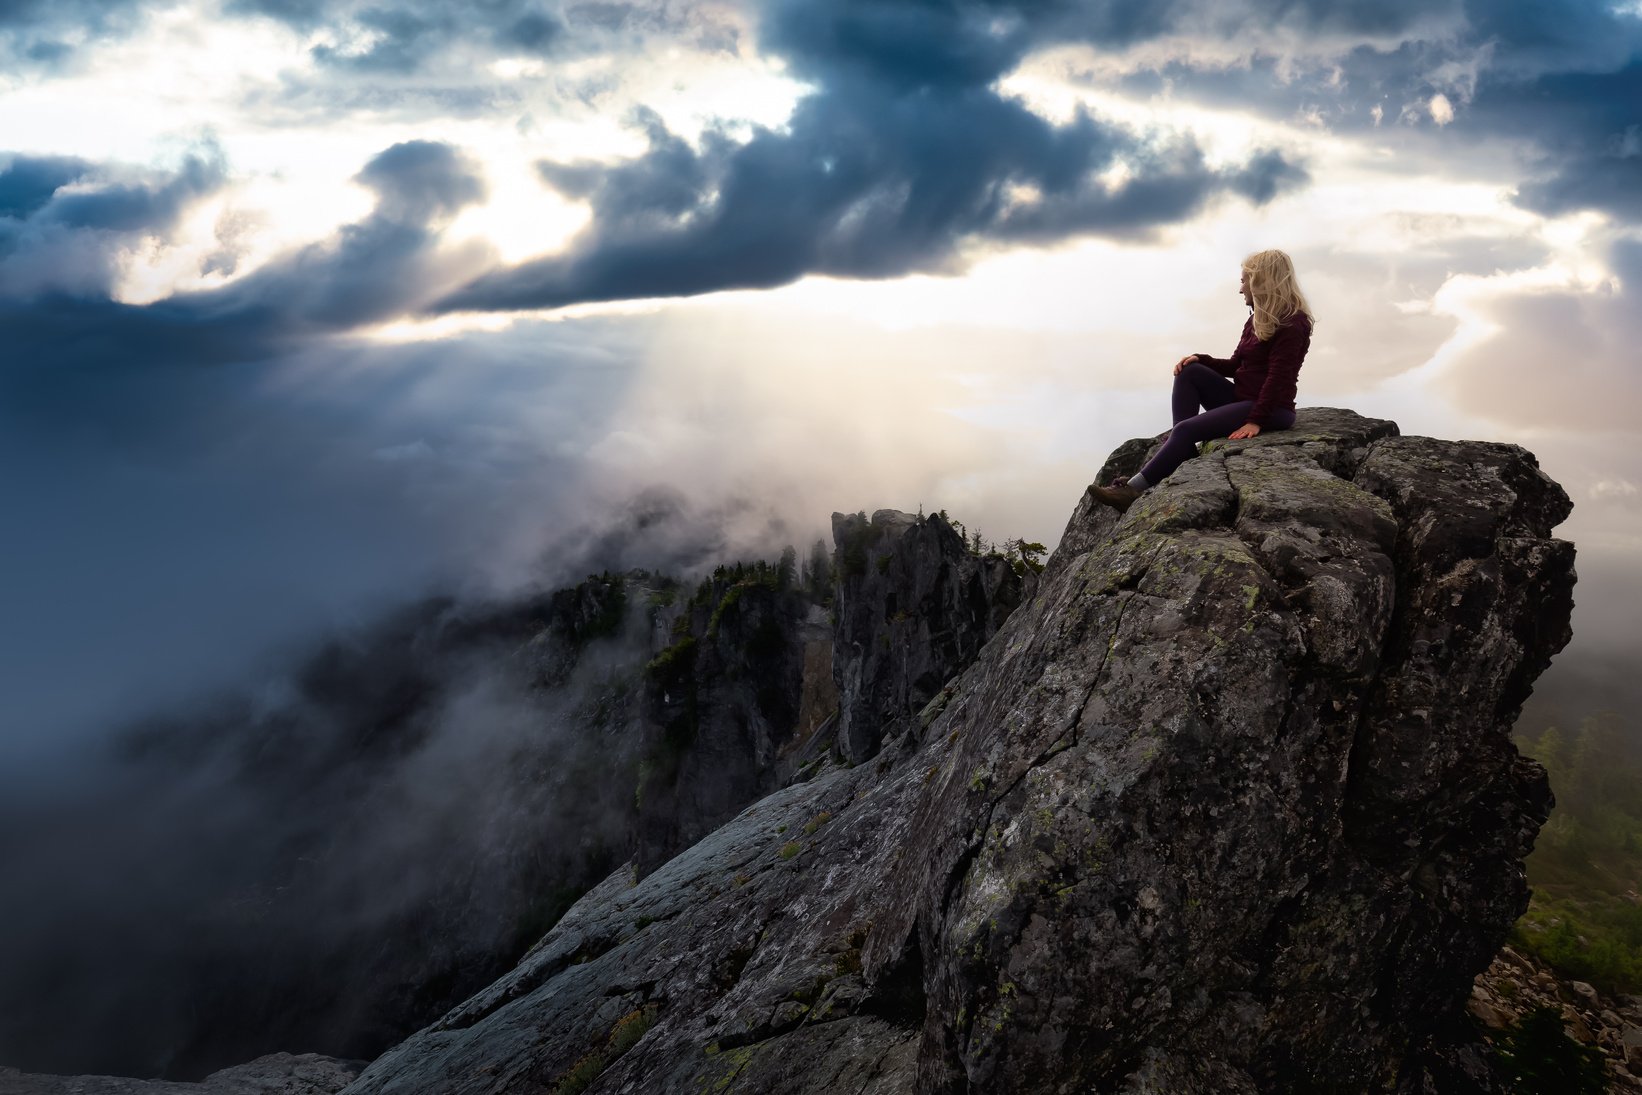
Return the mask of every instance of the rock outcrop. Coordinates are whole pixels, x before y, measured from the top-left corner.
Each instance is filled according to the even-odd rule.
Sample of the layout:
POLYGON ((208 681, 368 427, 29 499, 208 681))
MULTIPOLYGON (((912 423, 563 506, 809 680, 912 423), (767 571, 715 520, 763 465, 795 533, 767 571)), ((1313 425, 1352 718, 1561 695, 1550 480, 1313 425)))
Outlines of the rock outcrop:
MULTIPOLYGON (((1121 516, 1081 503, 1032 600, 1014 612, 971 666, 918 713, 883 731, 876 763, 829 769, 774 793, 645 877, 623 868, 581 899, 511 973, 371 1064, 348 1092, 1039 1092, 1498 1091, 1501 1083, 1463 1013, 1468 993, 1528 901, 1522 862, 1552 802, 1542 769, 1517 755, 1507 731, 1534 678, 1568 639, 1574 549, 1550 534, 1571 509, 1566 497, 1517 446, 1398 437, 1393 424, 1308 408, 1293 430, 1210 447, 1121 516)), ((1122 448, 1101 476, 1134 469, 1150 442, 1122 448)))
POLYGON ((756 799, 781 786, 810 754, 805 750, 837 705, 832 686, 832 641, 824 613, 772 567, 732 568, 709 580, 675 613, 662 613, 671 642, 644 668, 639 722, 644 751, 636 791, 636 863, 645 874, 680 849, 696 842, 756 799))
POLYGON ((861 763, 877 754, 885 725, 926 705, 954 675, 969 664, 1022 600, 1023 582, 1005 557, 971 552, 960 535, 942 515, 918 516, 883 508, 871 516, 832 514, 835 583, 834 672, 840 699, 836 741, 839 754, 849 763, 861 763))
POLYGON ((1023 582, 1004 556, 975 554, 947 519, 882 509, 871 516, 832 514, 834 542, 831 616, 771 568, 731 568, 702 585, 690 603, 663 615, 673 641, 647 666, 642 704, 646 757, 639 783, 636 865, 641 876, 723 823, 752 801, 817 767, 829 750, 846 764, 862 763, 877 755, 885 726, 922 708, 971 661, 1021 601, 1023 582))

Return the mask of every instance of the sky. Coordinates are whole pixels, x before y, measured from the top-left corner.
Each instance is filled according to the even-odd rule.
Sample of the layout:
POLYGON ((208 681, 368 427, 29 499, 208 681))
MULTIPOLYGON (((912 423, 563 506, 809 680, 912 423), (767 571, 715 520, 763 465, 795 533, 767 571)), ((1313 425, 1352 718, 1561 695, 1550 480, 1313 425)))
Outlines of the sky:
POLYGON ((1563 661, 1634 665, 1642 607, 1642 307, 1642 4, 1265 0, 769 0, 765 3, 541 0, 8 0, 0 6, 0 500, 7 562, 0 577, 0 772, 30 777, 93 749, 123 720, 264 673, 326 633, 438 589, 485 595, 575 579, 583 570, 669 559, 666 542, 612 553, 609 532, 657 497, 678 499, 727 558, 813 542, 834 510, 945 509, 990 538, 1053 542, 1110 448, 1166 428, 1169 368, 1185 352, 1230 353, 1243 321, 1237 266, 1251 250, 1287 249, 1319 319, 1298 400, 1397 420, 1404 433, 1522 444, 1576 502, 1561 533, 1580 547, 1575 642, 1563 661))

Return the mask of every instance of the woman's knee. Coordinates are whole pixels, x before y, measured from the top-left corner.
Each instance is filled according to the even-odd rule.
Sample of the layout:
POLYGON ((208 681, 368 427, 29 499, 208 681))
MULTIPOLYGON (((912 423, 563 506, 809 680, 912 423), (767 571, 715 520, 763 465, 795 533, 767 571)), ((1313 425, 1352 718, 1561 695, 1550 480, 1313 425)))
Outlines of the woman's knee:
POLYGON ((1182 368, 1179 378, 1191 382, 1196 382, 1206 378, 1220 378, 1220 374, 1207 365, 1199 361, 1193 361, 1182 368))

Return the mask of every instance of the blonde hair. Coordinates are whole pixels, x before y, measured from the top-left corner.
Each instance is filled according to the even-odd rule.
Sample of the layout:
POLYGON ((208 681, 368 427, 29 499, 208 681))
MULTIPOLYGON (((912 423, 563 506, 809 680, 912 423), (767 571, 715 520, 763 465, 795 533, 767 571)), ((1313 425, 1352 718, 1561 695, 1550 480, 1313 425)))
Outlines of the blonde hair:
POLYGON ((1303 313, 1314 323, 1315 318, 1298 284, 1291 258, 1282 250, 1266 250, 1249 255, 1242 263, 1242 269, 1247 274, 1249 293, 1252 301, 1254 334, 1262 341, 1270 340, 1280 324, 1298 312, 1303 313))

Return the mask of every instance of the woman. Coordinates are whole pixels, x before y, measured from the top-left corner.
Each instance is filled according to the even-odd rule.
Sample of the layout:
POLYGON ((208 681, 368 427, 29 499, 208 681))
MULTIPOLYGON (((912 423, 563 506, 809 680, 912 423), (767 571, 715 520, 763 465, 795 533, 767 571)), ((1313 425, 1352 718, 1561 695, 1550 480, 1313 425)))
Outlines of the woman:
POLYGON ((1134 476, 1114 480, 1110 486, 1090 485, 1089 492, 1099 501, 1122 512, 1146 489, 1162 480, 1196 452, 1196 444, 1216 438, 1246 439, 1268 430, 1286 430, 1294 425, 1297 375, 1309 347, 1314 318, 1296 280, 1291 258, 1279 249, 1251 254, 1243 263, 1240 293, 1252 312, 1232 357, 1223 360, 1204 354, 1189 354, 1176 364, 1172 400, 1174 428, 1158 453, 1134 476))

